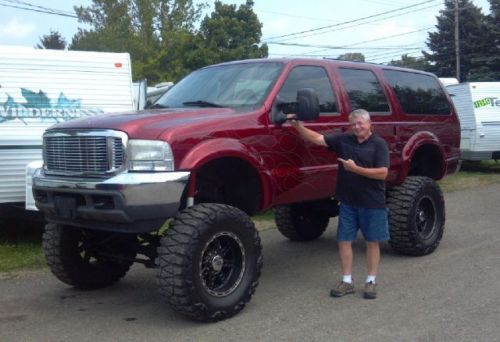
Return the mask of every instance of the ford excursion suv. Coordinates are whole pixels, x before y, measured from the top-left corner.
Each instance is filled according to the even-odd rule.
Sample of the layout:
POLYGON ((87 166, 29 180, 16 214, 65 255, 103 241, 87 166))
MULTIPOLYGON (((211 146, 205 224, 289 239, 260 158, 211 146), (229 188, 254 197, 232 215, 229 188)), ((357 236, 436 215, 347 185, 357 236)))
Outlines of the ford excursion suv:
POLYGON ((286 113, 296 113, 306 126, 320 133, 349 131, 348 113, 361 107, 371 112, 373 129, 386 140, 390 153, 390 168, 387 180, 387 203, 390 219, 390 246, 402 254, 425 255, 436 249, 443 235, 445 211, 442 193, 435 181, 458 170, 460 133, 459 121, 449 97, 435 76, 421 71, 370 64, 321 59, 260 59, 231 62, 205 67, 188 75, 160 98, 148 110, 84 118, 62 123, 48 129, 43 138, 44 166, 33 176, 33 190, 36 204, 48 220, 43 239, 43 247, 48 265, 58 279, 76 288, 93 289, 108 286, 120 280, 134 262, 158 268, 157 280, 160 294, 179 312, 197 320, 214 321, 233 316, 243 308, 255 292, 263 263, 261 240, 250 216, 273 208, 277 229, 288 239, 304 241, 319 238, 338 211, 335 189, 338 166, 336 153, 305 141, 286 121, 286 113))

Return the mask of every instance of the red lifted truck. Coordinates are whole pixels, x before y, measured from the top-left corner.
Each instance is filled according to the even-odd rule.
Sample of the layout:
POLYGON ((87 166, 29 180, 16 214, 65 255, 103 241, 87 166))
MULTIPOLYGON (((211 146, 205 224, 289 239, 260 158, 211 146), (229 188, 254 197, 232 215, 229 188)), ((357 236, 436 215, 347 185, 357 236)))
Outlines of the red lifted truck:
POLYGON ((390 213, 390 245, 398 252, 414 255, 429 254, 438 246, 444 230, 445 214, 443 196, 435 181, 458 170, 460 133, 459 122, 450 99, 434 75, 414 70, 360 63, 311 59, 265 59, 232 62, 206 67, 191 73, 160 98, 149 110, 85 118, 62 123, 47 130, 44 136, 44 166, 34 174, 33 187, 36 204, 48 221, 43 241, 46 258, 53 273, 62 281, 77 288, 90 289, 111 285, 123 277, 135 261, 158 269, 159 292, 178 311, 195 319, 209 321, 224 319, 238 313, 251 298, 257 285, 262 265, 261 241, 250 216, 273 207, 277 227, 283 235, 292 240, 318 239, 339 209, 334 197, 338 164, 334 153, 304 141, 284 119, 286 112, 297 112, 307 127, 320 132, 343 132, 349 130, 348 115, 352 109, 363 108, 371 113, 374 130, 386 140, 390 151, 387 202, 390 213))

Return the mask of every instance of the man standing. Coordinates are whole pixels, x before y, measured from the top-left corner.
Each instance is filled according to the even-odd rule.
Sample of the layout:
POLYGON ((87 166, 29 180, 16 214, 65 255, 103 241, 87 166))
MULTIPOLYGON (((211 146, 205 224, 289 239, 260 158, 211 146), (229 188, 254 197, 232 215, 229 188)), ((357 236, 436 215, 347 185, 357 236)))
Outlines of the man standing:
POLYGON ((331 296, 338 297, 355 292, 352 277, 352 268, 353 260, 352 243, 356 238, 358 230, 362 231, 367 247, 366 257, 367 277, 365 287, 364 298, 371 299, 376 298, 376 277, 380 260, 380 251, 379 242, 389 240, 388 220, 385 199, 385 179, 388 173, 389 163, 389 155, 387 145, 383 139, 371 131, 370 115, 365 109, 355 110, 348 116, 353 133, 333 134, 321 134, 304 127, 296 118, 295 114, 288 114, 287 119, 303 138, 315 144, 325 146, 337 153, 339 165, 335 198, 340 202, 337 235, 343 278, 330 292, 331 296))

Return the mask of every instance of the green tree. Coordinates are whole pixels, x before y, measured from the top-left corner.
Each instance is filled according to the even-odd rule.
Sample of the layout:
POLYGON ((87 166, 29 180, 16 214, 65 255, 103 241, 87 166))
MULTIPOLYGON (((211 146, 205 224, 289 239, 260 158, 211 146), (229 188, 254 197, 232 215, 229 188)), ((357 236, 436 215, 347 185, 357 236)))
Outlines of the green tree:
POLYGON ((500 0, 489 0, 490 6, 490 14, 487 16, 485 38, 485 44, 488 44, 489 53, 474 59, 481 65, 471 70, 467 76, 467 80, 472 81, 500 81, 500 0))
POLYGON ((93 0, 92 5, 88 7, 75 7, 75 11, 78 17, 80 22, 90 26, 90 29, 85 29, 79 28, 78 32, 72 39, 69 50, 88 50, 118 52, 130 52, 135 36, 132 24, 131 9, 131 1, 125 0, 93 0))
POLYGON ((336 58, 340 60, 348 61, 365 62, 365 56, 361 53, 346 53, 341 55, 340 55, 336 58))
POLYGON ((150 84, 178 74, 172 71, 172 66, 180 63, 172 58, 178 58, 179 50, 193 47, 185 41, 192 41, 194 34, 194 25, 200 17, 204 4, 194 5, 192 0, 93 0, 91 5, 87 7, 74 7, 80 22, 90 27, 86 29, 80 28, 77 34, 73 37, 70 49, 118 52, 129 52, 132 59, 134 78, 147 78, 150 84))
POLYGON ((427 61, 425 57, 416 57, 408 56, 408 54, 403 54, 400 60, 391 60, 391 62, 389 62, 389 65, 393 66, 409 68, 427 71, 431 70, 431 66, 429 62, 427 61))
POLYGON ((262 24, 253 10, 254 1, 247 0, 246 3, 241 5, 237 9, 236 5, 224 4, 220 1, 215 1, 215 7, 210 16, 206 16, 203 20, 200 27, 200 34, 204 41, 204 45, 201 52, 206 55, 206 64, 250 58, 260 58, 268 56, 268 49, 267 44, 260 44, 262 35, 262 24))
POLYGON ((51 30, 49 34, 44 36, 40 37, 40 41, 35 47, 35 48, 40 49, 50 49, 63 50, 65 49, 67 44, 66 41, 61 35, 58 31, 53 31, 51 30))
MULTIPOLYGON (((459 8, 460 64, 460 80, 464 81, 473 73, 477 70, 484 67, 484 58, 491 56, 491 52, 487 23, 487 19, 480 9, 469 0, 458 0, 459 8)), ((436 32, 429 33, 427 44, 432 53, 424 52, 424 56, 432 64, 432 71, 441 77, 456 77, 456 71, 454 31, 455 23, 454 14, 455 0, 445 0, 445 9, 441 10, 440 14, 437 18, 436 32)))

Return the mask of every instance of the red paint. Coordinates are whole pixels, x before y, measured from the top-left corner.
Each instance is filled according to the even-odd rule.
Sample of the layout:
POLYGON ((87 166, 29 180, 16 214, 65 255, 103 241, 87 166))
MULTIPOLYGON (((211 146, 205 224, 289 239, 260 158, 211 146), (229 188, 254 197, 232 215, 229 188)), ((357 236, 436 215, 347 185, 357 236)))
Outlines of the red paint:
MULTIPOLYGON (((281 75, 261 107, 252 111, 244 112, 226 108, 203 108, 157 109, 134 113, 116 114, 70 121, 61 124, 56 128, 102 128, 119 130, 127 133, 130 139, 161 139, 169 142, 173 150, 176 168, 180 170, 197 170, 208 161, 223 157, 241 158, 254 168, 259 175, 262 187, 261 209, 280 204, 330 197, 334 194, 337 169, 336 155, 325 148, 306 143, 290 125, 276 125, 270 122, 270 111, 276 95, 291 68, 298 65, 323 65, 328 72, 337 99, 338 115, 321 117, 316 121, 305 125, 320 132, 341 131, 348 129, 347 116, 351 109, 346 98, 347 94, 336 71, 339 66, 357 67, 372 70, 383 83, 384 79, 379 65, 322 60, 298 60, 282 60, 285 65, 281 75)), ((444 161, 438 178, 455 171, 458 165, 460 136, 459 122, 453 107, 450 114, 438 116, 408 115, 403 114, 390 87, 382 83, 386 95, 391 104, 391 115, 372 116, 374 130, 387 140, 391 155, 391 166, 387 183, 394 185, 401 183, 408 173, 411 159, 416 149, 425 144, 433 145, 437 148, 444 161)), ((190 188, 189 195, 195 191, 190 188)))

